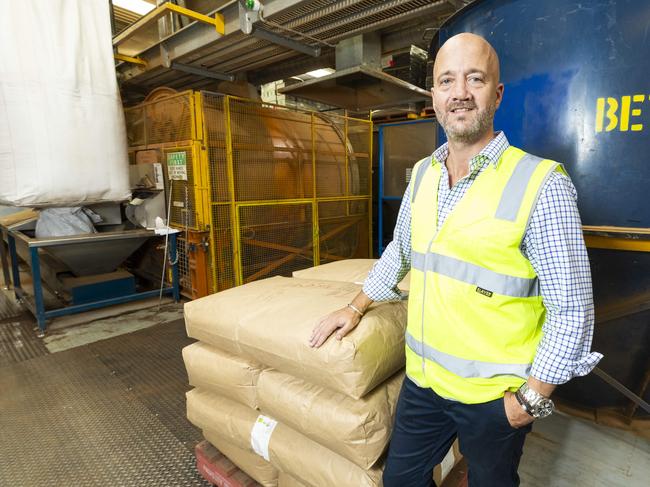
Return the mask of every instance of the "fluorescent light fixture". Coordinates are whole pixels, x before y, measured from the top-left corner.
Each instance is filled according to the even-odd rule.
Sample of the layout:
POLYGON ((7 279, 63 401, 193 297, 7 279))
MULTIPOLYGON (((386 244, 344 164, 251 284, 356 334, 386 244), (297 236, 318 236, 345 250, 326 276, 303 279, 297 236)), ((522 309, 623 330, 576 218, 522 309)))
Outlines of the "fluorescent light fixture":
POLYGON ((138 14, 140 15, 144 15, 154 9, 155 5, 150 3, 143 0, 112 0, 113 5, 120 7, 138 14))
POLYGON ((331 74, 335 72, 335 70, 330 68, 321 68, 323 69, 319 69, 312 71, 306 73, 306 74, 312 77, 317 78, 323 77, 331 74))

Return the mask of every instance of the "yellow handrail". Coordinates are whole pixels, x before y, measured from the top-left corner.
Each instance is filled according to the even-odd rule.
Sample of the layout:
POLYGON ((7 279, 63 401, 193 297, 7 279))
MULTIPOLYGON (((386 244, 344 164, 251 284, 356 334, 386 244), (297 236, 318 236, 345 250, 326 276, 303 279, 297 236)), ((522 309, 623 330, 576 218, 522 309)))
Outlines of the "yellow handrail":
POLYGON ((115 36, 113 38, 113 47, 118 46, 125 41, 134 35, 143 28, 163 16, 169 12, 173 12, 197 21, 209 24, 214 26, 217 33, 221 35, 225 34, 225 22, 223 14, 219 13, 215 14, 214 18, 174 4, 170 2, 166 2, 152 10, 130 26, 115 36))
POLYGON ((147 65, 146 61, 142 60, 141 58, 128 56, 123 54, 115 53, 114 55, 114 59, 121 61, 127 62, 144 66, 146 67, 147 65))

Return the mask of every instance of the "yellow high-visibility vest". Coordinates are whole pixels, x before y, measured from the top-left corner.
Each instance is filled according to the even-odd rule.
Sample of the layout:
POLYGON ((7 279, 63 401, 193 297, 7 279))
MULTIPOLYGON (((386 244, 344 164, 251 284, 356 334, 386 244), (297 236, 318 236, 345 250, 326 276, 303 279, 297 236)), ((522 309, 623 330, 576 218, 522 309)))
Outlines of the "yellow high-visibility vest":
POLYGON ((528 377, 542 332, 545 311, 536 274, 529 261, 521 254, 520 245, 543 184, 553 171, 565 171, 557 162, 541 159, 512 146, 506 149, 496 165, 488 164, 437 231, 438 189, 442 163, 429 157, 418 162, 413 170, 414 178, 411 195, 412 258, 406 345, 406 374, 421 387, 430 387, 440 396, 466 403, 482 403, 502 397, 506 390, 516 390, 528 377))

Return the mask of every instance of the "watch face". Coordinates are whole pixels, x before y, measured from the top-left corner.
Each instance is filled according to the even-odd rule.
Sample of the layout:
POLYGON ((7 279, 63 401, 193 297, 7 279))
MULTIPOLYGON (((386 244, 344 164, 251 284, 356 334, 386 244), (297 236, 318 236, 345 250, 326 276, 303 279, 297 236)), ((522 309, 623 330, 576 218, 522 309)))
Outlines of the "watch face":
POLYGON ((547 399, 539 402, 539 404, 535 407, 536 417, 543 418, 551 415, 554 409, 554 405, 552 401, 547 399))

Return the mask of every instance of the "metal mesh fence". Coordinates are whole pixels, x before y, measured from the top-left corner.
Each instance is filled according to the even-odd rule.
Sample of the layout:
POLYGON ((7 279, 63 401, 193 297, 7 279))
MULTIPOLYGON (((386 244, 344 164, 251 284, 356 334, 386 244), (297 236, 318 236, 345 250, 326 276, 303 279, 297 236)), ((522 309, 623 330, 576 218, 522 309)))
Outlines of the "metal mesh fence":
POLYGON ((351 258, 370 258, 369 239, 369 200, 342 200, 318 203, 319 212, 320 250, 320 263, 324 263, 351 258))
POLYGON ((192 239, 179 241, 179 258, 182 287, 197 292, 196 276, 205 271, 209 277, 208 292, 215 292, 258 279, 279 275, 288 276, 295 270, 334 260, 368 257, 370 252, 370 171, 372 126, 370 122, 343 117, 306 112, 208 92, 192 93, 187 92, 126 110, 131 151, 152 148, 161 149, 163 166, 170 157, 186 160, 187 181, 166 181, 166 191, 171 200, 170 223, 183 230, 188 229, 192 239), (203 233, 209 241, 203 247, 192 230, 203 233), (195 258, 198 246, 208 259, 195 258))
POLYGON ((316 166, 316 197, 341 197, 345 195, 346 191, 346 168, 347 160, 345 142, 345 124, 343 120, 337 119, 328 119, 318 115, 314 121, 314 139, 316 166))
POLYGON ((431 120, 427 122, 411 123, 405 123, 397 125, 387 125, 382 127, 384 148, 383 173, 383 195, 387 197, 402 197, 411 178, 411 172, 414 162, 432 153, 436 146, 436 123, 431 120))
POLYGON ((187 93, 176 95, 145 106, 146 120, 146 144, 154 144, 190 140, 192 137, 192 115, 190 103, 190 98, 191 94, 187 93))
POLYGON ((304 198, 312 198, 312 172, 311 114, 296 112, 281 108, 271 108, 266 105, 238 99, 230 99, 230 127, 232 140, 235 198, 239 201, 257 201, 304 198))
POLYGON ((233 240, 233 229, 231 221, 231 209, 230 205, 218 204, 220 205, 213 205, 212 212, 211 244, 212 256, 211 262, 213 275, 213 290, 216 291, 227 289, 236 285, 234 265, 233 240))
POLYGON ((144 106, 138 104, 138 106, 125 109, 125 121, 127 132, 127 143, 129 147, 134 147, 146 145, 145 126, 145 111, 144 106))
POLYGON ((226 129, 224 109, 224 97, 220 95, 216 95, 203 93, 201 97, 202 101, 205 133, 204 131, 205 143, 208 157, 211 197, 212 202, 226 202, 230 200, 229 192, 226 144, 226 129))
POLYGON ((349 180, 348 195, 371 196, 370 171, 371 140, 368 133, 367 123, 351 119, 347 119, 347 129, 346 133, 348 142, 347 146, 348 154, 348 174, 349 180))
POLYGON ((177 253, 178 261, 179 279, 181 288, 185 290, 191 290, 192 286, 189 262, 187 239, 184 234, 180 234, 177 240, 177 253))
POLYGON ((172 143, 191 140, 193 135, 194 111, 191 92, 184 92, 166 98, 144 103, 135 107, 125 109, 125 115, 128 145, 132 147, 139 146, 172 143))
POLYGON ((280 204, 240 207, 239 214, 243 282, 279 275, 290 276, 293 271, 313 266, 313 235, 312 204, 280 204))

